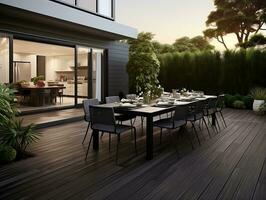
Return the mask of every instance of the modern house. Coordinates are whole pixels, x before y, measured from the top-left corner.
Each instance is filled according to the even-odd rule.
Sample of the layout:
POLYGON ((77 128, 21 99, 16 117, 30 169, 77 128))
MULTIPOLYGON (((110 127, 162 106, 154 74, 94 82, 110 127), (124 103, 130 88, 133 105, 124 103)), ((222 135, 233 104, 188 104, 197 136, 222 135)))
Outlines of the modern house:
POLYGON ((117 95, 122 92, 127 94, 128 86, 128 79, 125 67, 128 60, 128 44, 119 41, 130 38, 136 38, 137 34, 137 30, 131 27, 117 23, 115 20, 115 0, 9 0, 0 0, 0 83, 19 83, 18 95, 18 101, 21 105, 21 111, 33 110, 38 111, 41 109, 68 108, 75 107, 82 103, 82 99, 87 98, 97 98, 102 101, 106 95, 117 95), (39 87, 34 86, 32 78, 40 76, 44 79, 44 85, 39 87))

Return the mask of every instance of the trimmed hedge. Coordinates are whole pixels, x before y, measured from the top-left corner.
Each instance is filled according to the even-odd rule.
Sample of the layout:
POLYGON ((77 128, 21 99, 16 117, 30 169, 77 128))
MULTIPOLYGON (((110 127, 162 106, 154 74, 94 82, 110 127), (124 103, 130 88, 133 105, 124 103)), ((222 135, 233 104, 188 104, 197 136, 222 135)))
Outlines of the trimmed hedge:
POLYGON ((250 49, 248 50, 230 51, 226 51, 223 55, 218 52, 198 52, 192 53, 188 52, 178 53, 171 53, 163 54, 158 56, 161 63, 159 78, 161 84, 167 92, 172 90, 170 89, 182 88, 184 87, 188 89, 199 90, 205 91, 206 93, 215 94, 223 93, 247 95, 252 88, 257 87, 266 87, 266 51, 250 49))

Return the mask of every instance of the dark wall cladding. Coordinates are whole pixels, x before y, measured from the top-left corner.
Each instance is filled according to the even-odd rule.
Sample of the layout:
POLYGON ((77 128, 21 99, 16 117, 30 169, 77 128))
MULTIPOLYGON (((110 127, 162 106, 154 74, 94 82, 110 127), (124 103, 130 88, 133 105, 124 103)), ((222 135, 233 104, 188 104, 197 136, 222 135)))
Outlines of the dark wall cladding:
POLYGON ((76 26, 71 27, 71 24, 67 23, 64 26, 64 23, 60 22, 53 23, 52 18, 48 18, 44 21, 43 17, 37 20, 39 16, 34 20, 27 18, 23 18, 19 15, 13 16, 9 16, 0 14, 0 32, 7 32, 13 34, 14 32, 14 38, 23 39, 28 39, 35 40, 35 38, 40 42, 46 42, 50 40, 52 44, 54 40, 54 42, 60 44, 60 40, 62 44, 77 45, 81 45, 90 47, 95 48, 100 48, 108 50, 108 57, 107 72, 108 70, 106 84, 107 88, 106 95, 117 95, 121 92, 127 95, 128 91, 128 76, 126 70, 126 65, 128 61, 128 46, 127 44, 116 41, 97 35, 91 35, 81 30, 76 26))

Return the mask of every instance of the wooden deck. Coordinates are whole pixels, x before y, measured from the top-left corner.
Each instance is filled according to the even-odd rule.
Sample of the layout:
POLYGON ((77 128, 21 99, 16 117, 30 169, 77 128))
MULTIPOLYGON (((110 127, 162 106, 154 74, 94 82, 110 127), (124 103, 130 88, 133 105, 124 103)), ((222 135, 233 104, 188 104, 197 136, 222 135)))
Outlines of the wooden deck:
MULTIPOLYGON (((73 199, 113 199, 117 200, 146 199, 200 199, 204 200, 211 199, 239 199, 243 200, 247 199, 266 200, 266 118, 257 116, 250 111, 241 111, 227 109, 225 114, 228 127, 217 134, 213 133, 211 140, 205 130, 201 132, 202 146, 192 151, 189 144, 183 136, 179 140, 179 155, 173 145, 173 138, 166 131, 163 138, 163 144, 159 145, 158 129, 155 129, 156 133, 154 142, 155 150, 155 158, 151 161, 145 161, 145 136, 138 131, 138 156, 135 156, 133 145, 130 134, 125 134, 121 139, 121 145, 119 158, 120 166, 115 165, 115 140, 113 140, 111 154, 108 150, 108 137, 104 136, 98 153, 90 151, 88 161, 83 161, 88 142, 83 147, 81 143, 86 127, 86 123, 79 122, 47 128, 42 130, 43 135, 40 141, 31 147, 32 152, 36 153, 35 157, 0 167, 0 199, 73 199)), ((197 145, 196 138, 193 144, 197 145)))

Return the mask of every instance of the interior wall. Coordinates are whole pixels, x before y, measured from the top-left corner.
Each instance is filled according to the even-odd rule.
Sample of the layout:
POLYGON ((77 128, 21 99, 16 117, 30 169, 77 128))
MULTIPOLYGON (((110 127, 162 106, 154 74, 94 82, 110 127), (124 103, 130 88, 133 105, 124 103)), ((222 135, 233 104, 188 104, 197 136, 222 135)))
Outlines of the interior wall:
MULTIPOLYGON (((56 72, 57 71, 73 71, 74 69, 70 67, 74 67, 74 54, 72 55, 53 56, 46 56, 46 80, 48 81, 52 80, 51 81, 59 80, 60 77, 59 76, 56 72)), ((68 79, 73 79, 73 77, 74 73, 72 74, 68 74, 68 79)))

